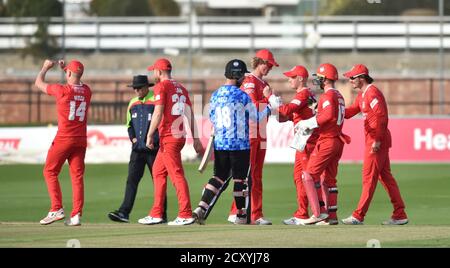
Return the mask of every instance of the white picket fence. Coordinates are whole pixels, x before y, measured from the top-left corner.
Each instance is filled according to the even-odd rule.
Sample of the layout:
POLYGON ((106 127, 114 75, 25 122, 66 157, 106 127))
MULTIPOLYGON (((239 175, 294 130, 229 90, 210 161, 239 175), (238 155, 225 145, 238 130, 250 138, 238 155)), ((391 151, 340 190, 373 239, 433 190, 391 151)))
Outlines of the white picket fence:
MULTIPOLYGON (((183 50, 190 47, 199 50, 253 50, 262 48, 302 50, 313 48, 316 44, 319 49, 342 50, 390 49, 405 50, 432 50, 442 48, 450 49, 450 17, 443 17, 441 22, 438 17, 379 17, 375 16, 365 17, 343 16, 345 17, 318 17, 316 31, 313 17, 282 17, 269 19, 261 17, 201 17, 193 18, 190 24, 188 18, 179 17, 175 18, 148 17, 142 18, 89 18, 71 19, 63 22, 61 18, 52 18, 49 31, 59 44, 64 44, 67 50, 150 50, 172 48, 183 50)), ((0 51, 24 47, 28 38, 33 35, 37 28, 35 18, 24 19, 0 18, 0 51)))

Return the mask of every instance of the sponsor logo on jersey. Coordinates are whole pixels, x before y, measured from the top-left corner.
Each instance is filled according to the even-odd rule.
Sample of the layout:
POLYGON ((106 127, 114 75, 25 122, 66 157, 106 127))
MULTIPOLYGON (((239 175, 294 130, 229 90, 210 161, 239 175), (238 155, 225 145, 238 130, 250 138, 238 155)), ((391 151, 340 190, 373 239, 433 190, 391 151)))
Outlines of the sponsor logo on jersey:
POLYGON ((373 109, 378 102, 378 101, 375 97, 370 104, 370 107, 373 109))
POLYGON ((244 86, 245 90, 246 89, 250 88, 253 89, 255 88, 255 84, 253 83, 245 83, 244 86))
POLYGON ((299 106, 301 105, 301 101, 297 99, 294 99, 290 102, 299 106))

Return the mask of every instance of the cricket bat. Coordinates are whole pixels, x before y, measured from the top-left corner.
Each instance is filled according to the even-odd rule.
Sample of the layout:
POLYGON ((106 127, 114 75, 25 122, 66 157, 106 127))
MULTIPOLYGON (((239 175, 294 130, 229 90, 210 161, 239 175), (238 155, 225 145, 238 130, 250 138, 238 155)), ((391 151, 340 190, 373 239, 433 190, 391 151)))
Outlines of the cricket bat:
POLYGON ((212 131, 204 154, 200 164, 198 168, 198 170, 201 174, 205 170, 210 159, 213 150, 214 144, 213 146, 214 136, 214 131, 212 131))

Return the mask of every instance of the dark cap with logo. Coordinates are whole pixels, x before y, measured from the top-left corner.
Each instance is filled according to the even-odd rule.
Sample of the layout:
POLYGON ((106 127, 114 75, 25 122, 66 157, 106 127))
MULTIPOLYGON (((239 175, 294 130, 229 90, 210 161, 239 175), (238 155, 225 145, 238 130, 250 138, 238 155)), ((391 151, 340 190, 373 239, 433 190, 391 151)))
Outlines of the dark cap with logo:
POLYGON ((245 74, 245 73, 249 73, 249 72, 245 63, 241 60, 237 59, 233 59, 226 64, 225 71, 225 77, 229 79, 233 79, 238 80, 242 78, 245 74))

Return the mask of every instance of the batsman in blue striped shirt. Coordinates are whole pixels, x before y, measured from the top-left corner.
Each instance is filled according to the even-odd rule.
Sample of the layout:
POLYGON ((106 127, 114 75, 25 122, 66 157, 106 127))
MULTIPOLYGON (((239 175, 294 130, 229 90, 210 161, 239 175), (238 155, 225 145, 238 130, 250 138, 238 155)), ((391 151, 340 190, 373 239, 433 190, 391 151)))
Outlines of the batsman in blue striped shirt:
MULTIPOLYGON (((246 65, 242 60, 235 59, 228 62, 225 68, 226 83, 215 91, 212 95, 210 102, 209 116, 214 128, 214 174, 207 184, 204 188, 201 200, 198 206, 193 212, 193 216, 199 224, 203 224, 207 218, 219 196, 227 187, 232 177, 234 183, 233 194, 238 211, 235 224, 246 224, 250 223, 250 217, 246 217, 250 212, 250 200, 251 179, 249 175, 250 157, 249 120, 258 121, 265 119, 270 115, 272 109, 277 109, 281 102, 279 97, 274 96, 270 98, 272 100, 269 104, 262 112, 258 112, 255 106, 248 95, 238 87, 248 71, 246 65)), ((271 93, 269 88, 265 93, 269 96, 271 93)))

